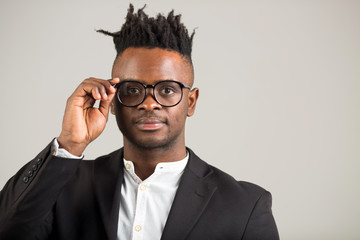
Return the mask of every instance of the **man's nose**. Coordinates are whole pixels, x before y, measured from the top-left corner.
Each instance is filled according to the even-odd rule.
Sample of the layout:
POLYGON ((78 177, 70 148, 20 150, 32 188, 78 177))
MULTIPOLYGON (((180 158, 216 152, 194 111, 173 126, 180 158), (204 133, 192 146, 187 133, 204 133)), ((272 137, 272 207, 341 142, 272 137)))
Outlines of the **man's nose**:
POLYGON ((155 100, 155 96, 153 95, 153 91, 148 91, 146 94, 144 101, 136 108, 140 109, 147 110, 149 111, 157 109, 161 109, 163 107, 155 100))

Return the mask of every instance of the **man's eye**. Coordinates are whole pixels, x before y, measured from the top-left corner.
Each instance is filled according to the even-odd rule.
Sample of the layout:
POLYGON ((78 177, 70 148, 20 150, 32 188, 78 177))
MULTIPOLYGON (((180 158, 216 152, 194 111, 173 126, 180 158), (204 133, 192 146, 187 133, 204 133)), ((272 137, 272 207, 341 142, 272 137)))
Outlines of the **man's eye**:
POLYGON ((170 95, 175 93, 175 90, 173 88, 167 87, 165 87, 161 89, 160 93, 163 95, 170 95))
POLYGON ((140 90, 137 88, 128 88, 128 93, 132 95, 140 94, 140 90))

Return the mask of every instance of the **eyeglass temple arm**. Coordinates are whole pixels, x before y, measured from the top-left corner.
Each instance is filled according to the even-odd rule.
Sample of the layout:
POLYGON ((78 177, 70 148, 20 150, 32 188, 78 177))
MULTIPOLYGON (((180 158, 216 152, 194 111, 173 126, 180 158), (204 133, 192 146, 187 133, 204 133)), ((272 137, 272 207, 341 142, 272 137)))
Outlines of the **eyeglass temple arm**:
POLYGON ((182 83, 180 84, 184 85, 182 86, 191 90, 192 89, 189 85, 182 83))
MULTIPOLYGON (((192 89, 189 85, 182 83, 180 84, 184 85, 182 86, 191 90, 192 89)), ((117 88, 117 86, 119 83, 112 85, 114 88, 117 88)))

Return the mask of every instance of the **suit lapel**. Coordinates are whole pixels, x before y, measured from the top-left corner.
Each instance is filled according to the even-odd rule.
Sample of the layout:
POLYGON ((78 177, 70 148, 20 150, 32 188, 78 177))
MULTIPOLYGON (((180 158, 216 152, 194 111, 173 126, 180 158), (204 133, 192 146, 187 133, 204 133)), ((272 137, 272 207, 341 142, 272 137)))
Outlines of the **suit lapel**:
POLYGON ((104 225, 109 240, 116 240, 117 238, 118 219, 120 199, 121 193, 121 186, 123 179, 124 172, 123 171, 123 153, 122 149, 121 149, 109 155, 108 159, 99 159, 95 161, 94 172, 94 179, 93 177, 95 191, 104 225))
POLYGON ((194 226, 206 207, 213 194, 217 188, 216 186, 207 181, 207 177, 213 172, 204 161, 200 160, 189 148, 189 162, 185 169, 169 214, 162 236, 161 240, 165 240, 169 239, 173 240, 184 239, 194 226))

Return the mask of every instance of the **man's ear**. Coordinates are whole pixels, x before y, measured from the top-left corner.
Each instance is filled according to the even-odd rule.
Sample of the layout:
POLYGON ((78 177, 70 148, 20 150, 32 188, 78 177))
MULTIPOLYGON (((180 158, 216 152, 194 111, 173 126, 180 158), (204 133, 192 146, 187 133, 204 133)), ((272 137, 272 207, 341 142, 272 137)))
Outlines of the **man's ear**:
POLYGON ((113 99, 110 105, 110 110, 113 115, 115 115, 115 108, 114 103, 114 99, 113 99))
POLYGON ((188 99, 188 111, 187 116, 190 117, 194 114, 198 97, 199 97, 199 90, 198 88, 194 88, 189 92, 188 99))

